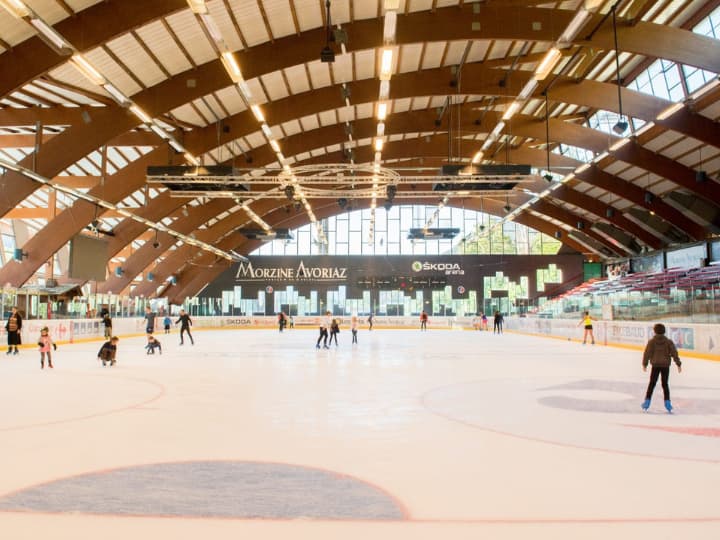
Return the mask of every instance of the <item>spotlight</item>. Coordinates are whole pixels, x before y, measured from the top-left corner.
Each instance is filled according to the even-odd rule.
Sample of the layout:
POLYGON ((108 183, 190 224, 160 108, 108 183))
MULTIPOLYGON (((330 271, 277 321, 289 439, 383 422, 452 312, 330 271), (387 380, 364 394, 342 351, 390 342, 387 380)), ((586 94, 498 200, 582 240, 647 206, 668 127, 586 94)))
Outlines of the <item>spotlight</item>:
POLYGON ((153 242, 152 247, 156 249, 160 247, 160 243, 158 241, 154 241, 156 242, 153 242))
POLYGON ((98 228, 100 223, 99 220, 95 219, 91 222, 91 225, 93 229, 97 229, 98 228))
POLYGON ((344 211, 348 204, 348 199, 343 197, 338 199, 337 202, 340 208, 344 211))
POLYGON ((506 204, 503 208, 503 210, 507 213, 509 213, 511 210, 511 206, 508 204, 506 204))
POLYGON ((629 125, 626 121, 620 120, 614 125, 612 129, 615 133, 619 135, 623 135, 627 130, 629 126, 629 125))
POLYGON ((333 63, 335 60, 335 54, 332 48, 327 44, 321 51, 320 56, 320 60, 324 63, 333 63))
POLYGON ((703 183, 707 181, 708 177, 706 172, 704 171, 696 171, 695 176, 695 181, 698 183, 703 183))
POLYGON ((644 200, 646 204, 651 204, 653 201, 655 197, 654 198, 654 194, 648 191, 649 192, 645 192, 644 196, 644 200))
POLYGON ((294 207, 296 211, 300 211, 302 208, 302 204, 300 201, 296 201, 294 204, 294 207))
POLYGON ((284 192, 286 196, 289 200, 294 200, 295 188, 289 185, 285 187, 284 192))
POLYGON ((386 211, 390 211, 393 205, 393 202, 389 199, 384 202, 384 207, 386 211))
POLYGON ((543 178, 549 183, 551 183, 553 181, 553 177, 550 173, 543 175, 543 178))

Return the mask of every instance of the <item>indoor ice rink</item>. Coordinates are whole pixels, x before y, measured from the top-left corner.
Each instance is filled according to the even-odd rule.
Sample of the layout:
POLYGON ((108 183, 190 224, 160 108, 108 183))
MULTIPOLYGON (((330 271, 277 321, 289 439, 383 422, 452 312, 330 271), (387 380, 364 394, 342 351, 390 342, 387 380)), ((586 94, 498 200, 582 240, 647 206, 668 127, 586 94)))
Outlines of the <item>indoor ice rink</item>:
POLYGON ((541 538, 717 538, 720 527, 720 375, 715 362, 684 357, 682 375, 673 368, 670 383, 675 411, 665 413, 659 384, 649 413, 640 410, 648 375, 641 370, 641 351, 509 333, 432 329, 427 332, 361 328, 357 345, 350 345, 350 332, 341 330, 339 347, 315 349, 316 330, 197 330, 194 345, 179 345, 177 333, 159 336, 164 354, 146 355, 144 336, 120 339, 117 365, 104 367, 95 359, 100 342, 61 345, 55 354, 54 369, 41 370, 35 349, 1 358, 0 528, 8 538, 197 538, 199 533, 211 538, 541 538))

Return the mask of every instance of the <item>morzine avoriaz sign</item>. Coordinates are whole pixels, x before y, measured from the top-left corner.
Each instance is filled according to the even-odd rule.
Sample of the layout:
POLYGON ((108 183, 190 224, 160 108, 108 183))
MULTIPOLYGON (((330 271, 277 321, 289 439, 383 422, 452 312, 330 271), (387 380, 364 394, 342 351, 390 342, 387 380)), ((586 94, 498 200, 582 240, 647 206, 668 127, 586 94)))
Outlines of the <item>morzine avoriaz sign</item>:
POLYGON ((484 291, 484 278, 496 276, 500 273, 511 281, 519 283, 521 279, 527 278, 531 295, 536 289, 537 270, 547 269, 550 264, 556 265, 562 272, 563 280, 572 286, 582 275, 583 256, 579 254, 564 254, 559 255, 459 255, 415 256, 407 255, 371 256, 251 256, 247 262, 235 263, 220 275, 201 292, 200 296, 218 298, 225 291, 231 291, 236 287, 242 287, 243 294, 251 297, 254 292, 266 291, 268 286, 278 290, 291 285, 306 294, 313 290, 320 292, 334 290, 345 285, 349 297, 359 297, 364 290, 393 290, 397 289, 416 290, 439 290, 449 286, 456 291, 460 286, 465 290, 484 291))
POLYGON ((301 258, 297 266, 255 266, 252 261, 239 263, 235 276, 235 282, 251 282, 260 281, 264 282, 279 281, 318 281, 322 282, 329 281, 337 282, 344 281, 348 278, 348 268, 343 266, 322 266, 311 264, 307 264, 301 258))

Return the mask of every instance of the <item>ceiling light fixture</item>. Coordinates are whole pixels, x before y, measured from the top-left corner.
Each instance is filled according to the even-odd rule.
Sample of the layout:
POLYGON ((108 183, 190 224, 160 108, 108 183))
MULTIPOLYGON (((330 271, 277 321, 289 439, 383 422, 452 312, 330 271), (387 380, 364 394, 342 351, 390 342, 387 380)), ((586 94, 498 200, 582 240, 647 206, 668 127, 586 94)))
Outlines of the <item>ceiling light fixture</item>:
POLYGON ((29 16, 31 13, 30 9, 20 0, 0 0, 0 6, 4 7, 6 10, 17 18, 21 19, 21 18, 29 16))
POLYGON ((380 73, 380 80, 388 80, 392 77, 392 72, 393 50, 388 48, 382 50, 381 62, 380 73))
POLYGON ((70 60, 70 63, 84 76, 93 83, 99 86, 104 86, 107 82, 103 76, 80 54, 74 54, 70 60))
POLYGON ((553 47, 548 50, 545 56, 535 71, 534 78, 539 81, 545 79, 553 69, 561 57, 561 51, 557 47, 553 47))
POLYGON ((629 126, 628 122, 624 120, 622 105, 622 89, 620 69, 618 40, 617 33, 616 8, 617 4, 614 4, 611 9, 612 13, 613 32, 614 40, 615 57, 617 85, 619 110, 619 119, 612 129, 616 134, 623 135, 627 130, 629 126))
POLYGON ((330 42, 335 40, 332 32, 331 13, 331 8, 330 0, 326 0, 326 42, 325 47, 321 50, 320 57, 321 62, 326 63, 331 63, 335 61, 335 52, 330 46, 330 42))

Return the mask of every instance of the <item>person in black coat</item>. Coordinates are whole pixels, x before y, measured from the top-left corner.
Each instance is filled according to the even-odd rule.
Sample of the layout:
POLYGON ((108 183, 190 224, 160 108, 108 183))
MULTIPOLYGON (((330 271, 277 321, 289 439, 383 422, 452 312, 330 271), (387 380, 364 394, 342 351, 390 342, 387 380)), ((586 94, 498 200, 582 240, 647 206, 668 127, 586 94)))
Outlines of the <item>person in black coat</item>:
POLYGON ((21 339, 22 317, 18 311, 17 307, 13 307, 5 326, 7 333, 7 339, 8 347, 7 354, 19 354, 18 347, 21 343, 21 339))
POLYGON ((178 319, 175 324, 181 323, 180 338, 180 345, 184 345, 184 333, 187 333, 192 345, 194 345, 194 340, 190 332, 190 326, 192 326, 192 321, 189 315, 184 310, 180 310, 180 314, 178 319))

